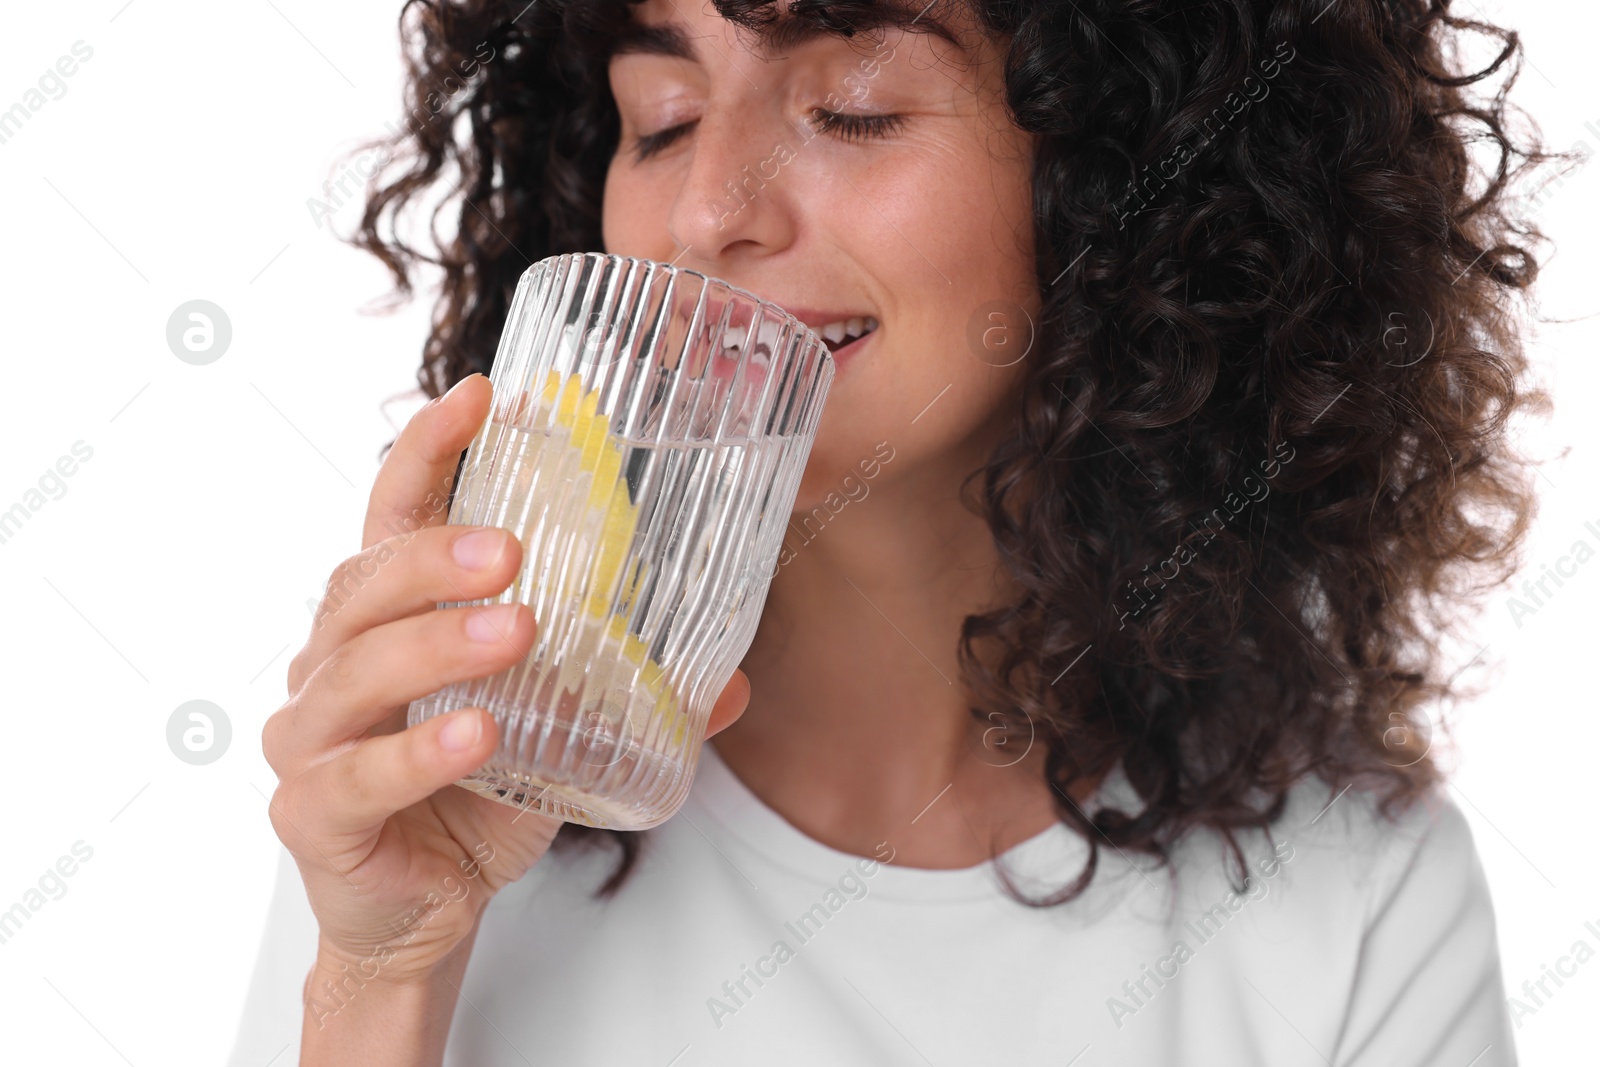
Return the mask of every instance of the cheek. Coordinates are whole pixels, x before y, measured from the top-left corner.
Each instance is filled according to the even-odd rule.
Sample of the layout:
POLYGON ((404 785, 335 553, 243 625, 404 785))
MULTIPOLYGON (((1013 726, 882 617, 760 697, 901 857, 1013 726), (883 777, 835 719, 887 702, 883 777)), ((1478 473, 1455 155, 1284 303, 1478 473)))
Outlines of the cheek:
POLYGON ((1001 154, 1016 147, 989 146, 976 139, 911 151, 865 175, 851 175, 859 192, 846 187, 836 196, 828 235, 849 260, 867 270, 885 296, 887 328, 870 349, 835 378, 801 490, 801 504, 816 504, 881 441, 890 441, 898 455, 882 477, 888 478, 960 454, 964 463, 974 460, 997 428, 1004 407, 1028 369, 1039 300, 1033 264, 1030 166, 1026 158, 1001 154), (998 306, 1006 309, 1002 319, 1016 358, 1001 360, 983 346, 983 326, 998 306))
POLYGON ((606 174, 602 198, 602 251, 617 253, 623 245, 623 235, 628 228, 626 222, 618 216, 630 199, 625 194, 626 177, 614 158, 606 174))
POLYGON ((664 222, 671 209, 673 184, 661 181, 645 181, 619 157, 610 164, 605 183, 602 204, 602 252, 669 261, 673 256, 671 239, 665 236, 664 222), (669 250, 663 256, 662 241, 669 250))

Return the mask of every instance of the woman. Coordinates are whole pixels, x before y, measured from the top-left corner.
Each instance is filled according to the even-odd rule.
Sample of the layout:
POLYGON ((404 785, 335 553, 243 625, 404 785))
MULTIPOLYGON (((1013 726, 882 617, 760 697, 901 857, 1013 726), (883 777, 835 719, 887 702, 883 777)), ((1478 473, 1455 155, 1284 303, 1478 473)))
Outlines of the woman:
POLYGON ((1473 83, 1515 72, 1516 37, 1451 16, 1444 0, 866 3, 644 0, 412 3, 410 167, 373 193, 359 237, 407 290, 422 252, 386 234, 399 210, 435 192, 463 197, 420 381, 436 399, 405 427, 377 476, 359 557, 393 556, 336 614, 324 608, 262 740, 280 781, 269 812, 289 852, 234 1062, 255 1064, 292 1045, 306 1064, 1055 1063, 1512 1064, 1492 910, 1471 837, 1430 752, 1426 705, 1457 694, 1440 644, 1471 592, 1505 576, 1531 508, 1526 473, 1502 435, 1507 417, 1534 402, 1509 310, 1533 277, 1532 232, 1507 214, 1506 182, 1542 155, 1505 137, 1503 97, 1473 103, 1473 83), (494 596, 521 566, 520 545, 504 532, 432 525, 394 536, 395 521, 444 491, 491 398, 485 378, 515 281, 532 260, 591 248, 675 262, 773 298, 827 336, 839 366, 754 646, 717 703, 693 792, 679 816, 641 835, 563 827, 454 787, 495 748, 494 721, 471 708, 403 730, 408 700, 515 663, 539 626, 526 608, 432 610, 436 601, 494 596), (1477 32, 1501 53, 1485 71, 1457 71, 1443 58, 1477 32), (1500 150, 1485 172, 1469 165, 1469 137, 1500 150))

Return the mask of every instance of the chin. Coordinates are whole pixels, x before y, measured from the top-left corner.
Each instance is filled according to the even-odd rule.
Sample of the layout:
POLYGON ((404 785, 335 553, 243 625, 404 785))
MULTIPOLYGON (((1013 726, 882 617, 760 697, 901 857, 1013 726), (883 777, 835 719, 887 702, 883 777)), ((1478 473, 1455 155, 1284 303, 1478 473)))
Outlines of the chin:
POLYGON ((882 480, 885 472, 893 467, 896 454, 893 444, 885 435, 877 437, 855 434, 845 441, 829 440, 819 434, 819 438, 808 459, 792 511, 796 517, 812 513, 818 507, 827 508, 831 514, 838 514, 846 507, 864 501, 882 480))

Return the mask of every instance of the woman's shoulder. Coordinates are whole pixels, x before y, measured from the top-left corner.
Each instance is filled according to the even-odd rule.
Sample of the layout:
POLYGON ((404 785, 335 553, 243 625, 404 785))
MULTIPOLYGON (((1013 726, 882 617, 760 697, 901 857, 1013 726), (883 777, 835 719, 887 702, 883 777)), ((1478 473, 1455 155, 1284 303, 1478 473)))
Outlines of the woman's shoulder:
POLYGON ((1377 786, 1333 785, 1310 776, 1292 787, 1282 816, 1275 825, 1275 835, 1298 859, 1292 862, 1360 900, 1364 923, 1373 923, 1423 890, 1438 900, 1440 893, 1462 894, 1483 884, 1482 871, 1471 827, 1452 795, 1454 787, 1444 783, 1430 784, 1410 796, 1389 801, 1377 786))
MULTIPOLYGON (((1452 794, 1456 787, 1439 781, 1389 802, 1377 783, 1329 782, 1309 773, 1288 788, 1279 814, 1266 829, 1238 828, 1230 836, 1212 825, 1191 830, 1172 846, 1168 872, 1152 858, 1135 855, 1108 856, 1107 873, 1125 866, 1152 879, 1167 877, 1179 906, 1207 900, 1236 887, 1253 900, 1270 895, 1293 896, 1298 918, 1317 910, 1325 920, 1338 916, 1365 926, 1379 920, 1387 908, 1403 907, 1415 893, 1460 894, 1485 886, 1471 826, 1452 794), (1293 894, 1275 892, 1293 886, 1293 894)), ((1099 793, 1099 805, 1134 816, 1145 806, 1119 766, 1099 793)))
POLYGON ((1499 1050, 1488 1063, 1512 1063, 1506 1019, 1494 908, 1470 825, 1449 784, 1432 784, 1408 800, 1386 806, 1379 790, 1307 779, 1292 787, 1283 814, 1267 834, 1238 837, 1251 878, 1242 893, 1229 880, 1228 848, 1217 833, 1186 839, 1178 871, 1188 874, 1169 919, 1173 934, 1231 961, 1233 970, 1258 984, 1250 995, 1286 1018, 1314 1018, 1332 1003, 1343 1003, 1325 1037, 1339 1064, 1443 1062, 1460 1051, 1463 1064, 1493 1046, 1499 1050))

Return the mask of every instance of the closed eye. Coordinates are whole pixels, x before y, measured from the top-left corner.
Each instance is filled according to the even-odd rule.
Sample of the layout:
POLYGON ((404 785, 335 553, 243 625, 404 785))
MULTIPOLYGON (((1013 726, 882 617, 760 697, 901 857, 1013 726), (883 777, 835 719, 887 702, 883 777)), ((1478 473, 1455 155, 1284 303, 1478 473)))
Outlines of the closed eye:
POLYGON ((845 141, 864 141, 870 138, 886 138, 897 132, 904 126, 906 116, 897 114, 858 114, 834 112, 821 108, 814 108, 811 113, 812 122, 820 130, 831 134, 845 141))
MULTIPOLYGON (((863 142, 869 139, 889 137, 902 130, 906 116, 897 114, 858 114, 828 111, 822 108, 814 108, 811 113, 811 121, 816 128, 847 142, 863 142)), ((636 162, 643 162, 664 150, 691 130, 698 123, 697 119, 636 138, 634 144, 636 162)))
POLYGON ((636 138, 634 145, 636 162, 641 162, 662 151, 687 133, 698 121, 698 119, 636 138))

